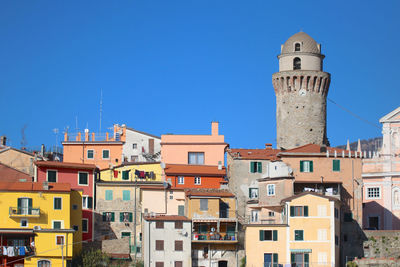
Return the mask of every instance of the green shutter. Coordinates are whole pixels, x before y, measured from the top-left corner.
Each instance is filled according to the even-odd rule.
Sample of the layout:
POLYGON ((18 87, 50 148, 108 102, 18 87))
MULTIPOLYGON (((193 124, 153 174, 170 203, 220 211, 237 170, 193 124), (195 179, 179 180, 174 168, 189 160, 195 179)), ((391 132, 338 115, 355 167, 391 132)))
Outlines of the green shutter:
POLYGON ((310 172, 313 172, 313 161, 310 161, 310 172))
POLYGON ((275 253, 273 255, 273 261, 274 267, 277 266, 278 266, 278 255, 279 254, 275 253))
POLYGON ((250 162, 250 169, 251 173, 255 173, 255 163, 257 162, 250 162))
POLYGON ((295 207, 294 206, 290 206, 290 215, 291 217, 295 216, 295 207))
POLYGON ((122 179, 124 180, 128 180, 129 178, 129 171, 123 171, 122 174, 122 179))
POLYGON ((308 206, 304 206, 304 217, 308 217, 308 206))
POLYGON ((22 203, 22 199, 20 198, 18 198, 18 210, 21 210, 22 203))
POLYGON ((304 240, 304 232, 305 231, 301 230, 299 232, 299 237, 300 239, 298 240, 304 240))
POLYGON ((133 222, 133 215, 130 211, 129 216, 129 222, 133 222))
POLYGON ((258 173, 262 173, 262 162, 257 162, 257 169, 258 173))
POLYGON ((106 221, 106 213, 104 211, 102 215, 103 221, 106 221))
POLYGON ((122 212, 120 212, 120 222, 123 222, 124 220, 124 213, 122 212))
POLYGON ((291 253, 291 263, 294 264, 295 262, 295 253, 291 253))
POLYGON ((333 160, 333 171, 340 171, 340 160, 333 160))
POLYGON ((309 255, 310 254, 306 253, 304 255, 304 261, 307 265, 309 262, 309 255))
POLYGON ((300 172, 304 172, 304 161, 300 161, 300 172))
POLYGON ((30 198, 28 198, 28 214, 32 214, 32 199, 30 198))
POLYGON ((88 208, 92 208, 93 206, 93 198, 92 197, 88 197, 88 208))
POLYGON ((115 216, 113 215, 115 215, 113 211, 111 214, 111 222, 114 222, 115 220, 115 216))
POLYGON ((273 230, 273 241, 277 241, 278 239, 278 234, 277 230, 273 230))
POLYGON ((260 241, 264 241, 264 231, 263 230, 259 230, 259 239, 260 241))

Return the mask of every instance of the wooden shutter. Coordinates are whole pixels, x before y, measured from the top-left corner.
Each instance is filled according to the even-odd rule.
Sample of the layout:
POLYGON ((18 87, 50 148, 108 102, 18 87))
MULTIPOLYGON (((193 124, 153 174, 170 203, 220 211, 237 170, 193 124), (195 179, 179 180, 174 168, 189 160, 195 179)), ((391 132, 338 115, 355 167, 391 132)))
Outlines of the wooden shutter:
POLYGON ((257 169, 258 173, 262 173, 262 162, 257 162, 257 169))
POLYGON ((264 231, 263 230, 259 230, 259 239, 260 241, 264 241, 264 231))
POLYGON ((175 251, 182 251, 183 249, 183 241, 181 240, 176 240, 175 243, 175 251))
POLYGON ((111 212, 111 222, 114 222, 115 220, 114 214, 115 216, 114 212, 111 212))
POLYGON ((123 222, 124 220, 124 213, 122 212, 120 212, 120 222, 123 222))
POLYGON ((162 221, 156 221, 156 228, 159 229, 163 229, 164 227, 164 222, 162 221))
POLYGON ((306 253, 304 255, 304 264, 305 262, 308 266, 309 260, 309 255, 310 254, 306 253))
POLYGON ((30 198, 28 198, 28 214, 32 214, 32 199, 30 198))
POLYGON ((175 221, 175 229, 183 229, 183 222, 181 221, 175 221))
POLYGON ((308 217, 308 206, 305 206, 303 207, 304 217, 308 217))
POLYGON ((300 172, 304 172, 304 161, 300 161, 300 172))
POLYGON ((149 144, 148 142, 149 148, 149 154, 153 155, 154 153, 154 139, 150 139, 148 140, 149 144))
POLYGON ((173 267, 183 267, 183 262, 181 261, 175 261, 175 266, 173 267))
POLYGON ((164 262, 156 262, 156 266, 154 267, 164 267, 164 262))
POLYGON ((17 206, 18 210, 19 211, 20 211, 22 206, 22 199, 20 198, 18 198, 18 208, 17 206))
POLYGON ((273 255, 273 261, 274 267, 277 266, 278 266, 278 255, 279 254, 275 253, 273 255))
POLYGON ((290 206, 290 215, 291 217, 295 216, 295 207, 294 206, 290 206))
POLYGON ((255 163, 257 162, 250 162, 250 171, 251 173, 255 173, 255 163))
POLYGON ((129 222, 133 222, 133 215, 130 211, 129 216, 129 222))
POLYGON ((313 172, 313 161, 310 161, 309 165, 310 163, 310 172, 313 172))
POLYGON ((156 250, 162 250, 160 251, 164 250, 164 241, 162 240, 156 240, 156 250))
POLYGON ((277 241, 278 239, 278 234, 277 230, 273 230, 273 241, 277 241))
POLYGON ((294 264, 295 262, 295 253, 291 253, 291 263, 294 264))

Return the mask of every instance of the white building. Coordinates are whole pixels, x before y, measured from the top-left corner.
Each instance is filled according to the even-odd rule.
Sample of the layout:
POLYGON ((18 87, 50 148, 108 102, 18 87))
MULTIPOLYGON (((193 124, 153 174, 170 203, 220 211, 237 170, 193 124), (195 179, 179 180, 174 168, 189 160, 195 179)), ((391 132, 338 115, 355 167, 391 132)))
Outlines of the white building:
POLYGON ((144 222, 143 236, 144 238, 142 246, 144 258, 144 266, 149 267, 175 267, 192 266, 191 259, 191 220, 184 216, 169 215, 146 216, 144 222))

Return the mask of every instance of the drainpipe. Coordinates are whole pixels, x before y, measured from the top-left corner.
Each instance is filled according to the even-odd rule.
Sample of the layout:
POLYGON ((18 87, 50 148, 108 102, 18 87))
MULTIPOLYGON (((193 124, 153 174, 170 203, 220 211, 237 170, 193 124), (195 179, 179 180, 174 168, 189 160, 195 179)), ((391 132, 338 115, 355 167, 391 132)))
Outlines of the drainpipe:
POLYGON ((149 236, 148 240, 149 246, 148 244, 149 254, 149 260, 148 264, 149 264, 148 266, 150 267, 151 265, 150 266, 151 260, 151 244, 150 233, 151 233, 150 229, 151 223, 153 221, 148 221, 149 223, 148 232, 148 236, 149 236))

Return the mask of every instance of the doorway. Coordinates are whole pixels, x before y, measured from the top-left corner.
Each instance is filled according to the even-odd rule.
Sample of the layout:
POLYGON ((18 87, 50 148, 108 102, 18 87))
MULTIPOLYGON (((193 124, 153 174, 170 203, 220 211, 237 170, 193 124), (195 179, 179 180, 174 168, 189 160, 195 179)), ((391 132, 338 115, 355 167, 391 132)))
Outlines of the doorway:
POLYGON ((379 230, 379 217, 377 216, 372 216, 374 217, 370 217, 368 218, 369 224, 369 228, 377 230, 379 230))
POLYGON ((228 261, 219 261, 218 263, 218 267, 227 267, 228 265, 228 261))

